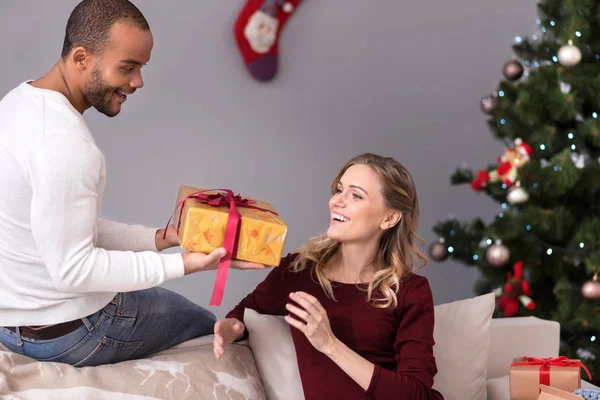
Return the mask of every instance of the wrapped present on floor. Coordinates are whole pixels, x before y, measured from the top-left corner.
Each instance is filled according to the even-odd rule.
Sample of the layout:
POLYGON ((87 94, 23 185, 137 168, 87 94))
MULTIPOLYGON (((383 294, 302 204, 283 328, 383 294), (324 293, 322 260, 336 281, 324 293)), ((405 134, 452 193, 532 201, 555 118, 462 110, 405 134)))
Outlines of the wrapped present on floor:
POLYGON ((282 257, 288 228, 286 224, 269 203, 236 195, 229 189, 203 189, 184 185, 179 188, 174 216, 174 223, 182 249, 193 252, 209 253, 222 246, 227 250, 227 254, 220 262, 211 305, 218 305, 221 301, 228 269, 231 259, 246 261, 272 266, 278 266, 282 257))
POLYGON ((580 360, 572 360, 562 356, 561 357, 547 358, 523 357, 514 359, 511 365, 509 378, 510 380, 510 396, 511 400, 537 400, 540 393, 540 385, 545 385, 571 393, 581 387, 581 378, 580 369, 582 368, 586 371, 589 378, 591 379, 589 372, 580 360))
POLYGON ((552 387, 545 385, 540 385, 540 393, 536 400, 585 400, 581 396, 565 391, 552 387))

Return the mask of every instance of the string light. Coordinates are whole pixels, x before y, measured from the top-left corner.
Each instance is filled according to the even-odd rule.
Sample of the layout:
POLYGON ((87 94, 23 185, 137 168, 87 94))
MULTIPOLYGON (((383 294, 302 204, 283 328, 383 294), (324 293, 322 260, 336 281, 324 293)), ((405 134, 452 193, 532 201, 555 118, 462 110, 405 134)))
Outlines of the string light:
POLYGON ((545 150, 546 148, 545 144, 540 144, 540 148, 541 150, 545 150))
POLYGON ((574 138, 574 134, 573 133, 569 133, 568 136, 568 138, 572 140, 574 138))
POLYGON ((552 249, 548 249, 547 252, 548 255, 550 255, 554 252, 553 251, 552 249))
POLYGON ((503 92, 505 91, 501 90, 498 92, 499 97, 503 97, 505 93, 503 92))
POLYGON ((503 117, 500 121, 501 124, 504 125, 506 124, 506 121, 503 117))
POLYGON ((550 25, 554 27, 555 26, 555 22, 554 21, 550 21, 550 25))
POLYGON ((575 34, 577 37, 581 37, 582 35, 583 34, 579 31, 576 31, 575 34))
POLYGON ((584 247, 584 243, 582 242, 580 242, 579 247, 583 249, 584 247))
POLYGON ((595 112, 593 112, 592 115, 593 118, 597 119, 598 118, 598 114, 595 112))
POLYGON ((479 258, 480 257, 476 254, 474 255, 473 256, 473 260, 477 261, 479 258))
POLYGON ((448 247, 448 252, 451 253, 453 253, 454 252, 454 248, 451 246, 448 247))
POLYGON ((596 336, 593 336, 589 339, 593 342, 596 340, 596 336))
POLYGON ((576 150, 576 145, 574 144, 570 146, 572 147, 571 148, 572 150, 576 150))
POLYGON ((555 63, 559 61, 558 60, 557 56, 553 56, 552 59, 555 63))

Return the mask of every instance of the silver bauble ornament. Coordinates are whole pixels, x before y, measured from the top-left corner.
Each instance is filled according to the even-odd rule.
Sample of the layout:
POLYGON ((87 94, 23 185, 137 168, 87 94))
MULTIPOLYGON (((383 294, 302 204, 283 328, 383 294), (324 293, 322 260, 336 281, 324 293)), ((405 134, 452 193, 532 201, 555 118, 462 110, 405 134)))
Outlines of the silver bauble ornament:
POLYGON ((497 99, 495 96, 491 95, 487 95, 480 100, 481 109, 484 113, 489 114, 493 113, 497 105, 497 99))
POLYGON ((503 69, 503 74, 505 78, 511 81, 515 81, 519 79, 524 74, 524 69, 522 65, 519 61, 515 60, 510 60, 504 64, 503 69))
POLYGON ((578 47, 574 46, 570 40, 569 43, 560 47, 557 55, 559 63, 564 66, 569 67, 576 65, 580 62, 582 58, 582 54, 578 47))
POLYGON ((586 299, 595 300, 600 299, 600 282, 598 277, 598 273, 596 273, 592 280, 588 281, 583 285, 581 290, 582 294, 586 299))
POLYGON ((493 245, 489 246, 486 252, 486 258, 487 262, 493 266, 497 267, 501 267, 505 266, 508 262, 510 258, 510 252, 508 248, 502 244, 501 240, 497 240, 493 245))
POLYGON ((528 201, 529 197, 528 193, 519 185, 521 184, 517 182, 517 184, 511 187, 508 192, 507 196, 507 200, 509 204, 513 205, 517 205, 522 204, 528 201))
POLYGON ((446 245, 444 245, 442 241, 440 241, 433 243, 430 247, 429 252, 431 259, 437 262, 440 262, 446 260, 449 255, 448 249, 446 245))

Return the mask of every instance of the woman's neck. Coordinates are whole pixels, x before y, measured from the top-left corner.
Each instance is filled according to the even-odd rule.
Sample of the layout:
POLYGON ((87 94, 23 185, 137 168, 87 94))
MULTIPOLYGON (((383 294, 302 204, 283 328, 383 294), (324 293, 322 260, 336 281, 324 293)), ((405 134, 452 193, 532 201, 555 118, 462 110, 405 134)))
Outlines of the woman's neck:
POLYGON ((328 273, 328 279, 338 282, 345 283, 364 283, 369 281, 373 274, 373 268, 372 264, 377 254, 377 246, 367 246, 364 244, 341 244, 339 256, 332 265, 331 263, 328 273))

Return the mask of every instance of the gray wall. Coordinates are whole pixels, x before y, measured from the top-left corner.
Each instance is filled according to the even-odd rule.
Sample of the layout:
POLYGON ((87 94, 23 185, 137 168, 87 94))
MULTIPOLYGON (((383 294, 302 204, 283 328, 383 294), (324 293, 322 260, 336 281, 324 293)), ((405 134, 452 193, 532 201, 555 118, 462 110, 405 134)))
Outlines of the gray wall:
MULTIPOLYGON (((271 201, 290 226, 286 252, 294 249, 328 223, 329 183, 340 166, 349 158, 366 150, 397 158, 411 170, 417 182, 422 210, 420 233, 429 243, 436 239, 430 229, 435 222, 452 214, 461 218, 490 217, 499 208, 467 187, 452 188, 449 184, 450 173, 463 162, 476 167, 487 165, 502 152, 502 145, 491 138, 478 104, 480 97, 494 89, 501 75, 502 64, 512 56, 511 47, 514 36, 537 33, 535 1, 504 0, 407 1, 387 0, 305 0, 283 32, 279 75, 273 83, 256 83, 245 71, 232 37, 232 26, 244 0, 177 1, 169 11, 164 0, 136 1, 149 20, 155 36, 154 56, 145 70, 145 88, 129 99, 119 117, 110 119, 92 110, 85 114, 107 161, 108 181, 103 212, 112 219, 160 227, 168 220, 180 183, 206 187, 230 187, 238 193, 271 201)), ((60 51, 66 19, 77 1, 0 0, 0 93, 4 94, 20 82, 41 76, 54 63, 60 51)), ((430 279, 436 304, 470 297, 477 272, 455 263, 430 263, 421 273, 430 279)), ((262 279, 266 272, 231 272, 223 305, 212 309, 220 317, 262 279)), ((211 271, 164 284, 200 304, 208 305, 215 274, 211 271)))

